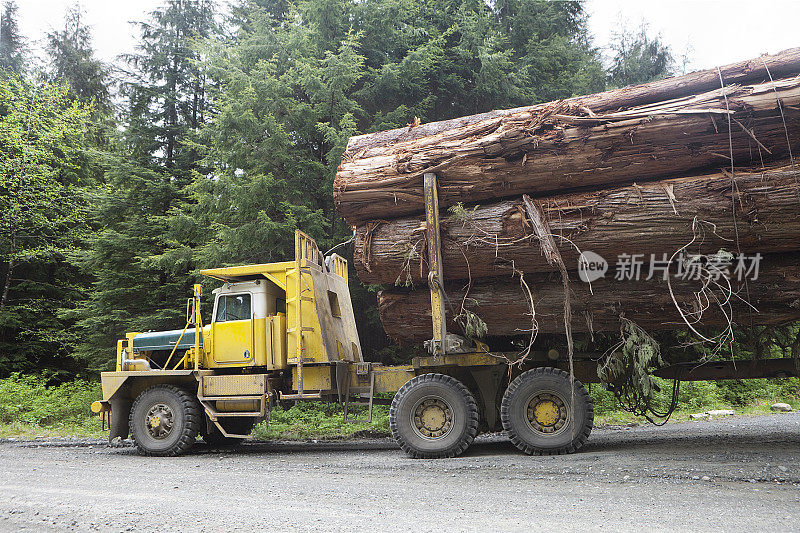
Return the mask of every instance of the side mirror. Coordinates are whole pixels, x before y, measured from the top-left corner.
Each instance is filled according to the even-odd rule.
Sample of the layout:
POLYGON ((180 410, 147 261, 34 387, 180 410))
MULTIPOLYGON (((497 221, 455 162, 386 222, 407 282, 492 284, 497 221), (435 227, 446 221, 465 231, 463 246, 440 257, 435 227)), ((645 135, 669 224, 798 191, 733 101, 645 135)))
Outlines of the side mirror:
POLYGON ((187 324, 193 324, 195 319, 194 298, 187 299, 186 314, 186 320, 187 324))

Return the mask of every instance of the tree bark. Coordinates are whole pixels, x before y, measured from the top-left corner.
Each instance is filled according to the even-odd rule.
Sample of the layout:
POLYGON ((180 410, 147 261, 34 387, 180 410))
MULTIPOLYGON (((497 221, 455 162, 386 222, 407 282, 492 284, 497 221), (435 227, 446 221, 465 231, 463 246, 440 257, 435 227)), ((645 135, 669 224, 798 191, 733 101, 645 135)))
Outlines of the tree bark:
POLYGON ((7 271, 4 282, 2 294, 0 298, 0 313, 4 310, 7 304, 11 283, 13 271, 16 265, 12 258, 7 263, 7 271))
MULTIPOLYGON (((733 185, 729 172, 683 177, 597 191, 561 195, 538 199, 568 269, 577 270, 579 251, 593 251, 613 264, 619 254, 641 254, 644 259, 668 257, 697 237, 686 253, 713 253, 722 248, 733 252, 766 253, 800 250, 800 165, 769 168, 762 171, 735 171, 733 185)), ((515 199, 467 209, 442 218, 441 228, 444 275, 448 280, 508 276, 516 269, 528 274, 554 271, 542 255, 523 214, 521 200, 515 199)), ((359 225, 355 233, 355 267, 362 282, 375 284, 419 284, 426 279, 424 216, 359 225)))
POLYGON ((3 286, 2 295, 0 295, 0 313, 4 310, 7 304, 12 279, 13 271, 16 265, 16 261, 12 258, 15 252, 16 232, 12 230, 11 234, 10 245, 10 256, 7 262, 7 270, 3 286))
MULTIPOLYGON (((686 329, 672 299, 666 282, 659 277, 637 281, 618 281, 608 276, 589 285, 575 278, 570 282, 573 330, 580 332, 618 331, 620 326, 619 316, 623 313, 646 330, 681 330, 686 329)), ((742 299, 749 301, 758 311, 754 311, 737 298, 733 298, 733 321, 741 325, 777 325, 800 320, 800 253, 764 257, 761 261, 758 279, 742 282, 732 279, 732 287, 742 299)), ((516 278, 474 284, 466 295, 464 283, 448 286, 447 294, 457 314, 463 301, 466 308, 477 314, 487 324, 489 336, 504 337, 527 336, 531 328, 529 297, 516 278)), ((385 331, 392 339, 401 344, 419 343, 431 337, 430 295, 426 288, 409 292, 383 291, 378 294, 379 312, 385 331)), ((564 334, 564 292, 556 273, 525 277, 533 298, 538 332, 545 334, 564 334)), ((692 308, 699 282, 671 279, 674 294, 685 310, 692 308)), ((696 327, 725 325, 727 321, 718 308, 712 306, 703 315, 696 327)), ((453 313, 448 310, 448 331, 461 332, 460 327, 453 322, 453 313)))
POLYGON ((341 215, 353 225, 368 220, 394 218, 423 211, 422 177, 425 172, 438 173, 440 206, 446 207, 461 202, 476 202, 524 194, 537 195, 585 187, 605 187, 615 184, 674 176, 701 169, 730 165, 731 152, 736 164, 750 164, 785 156, 790 151, 800 153, 800 76, 765 84, 728 87, 707 93, 618 112, 598 114, 572 102, 559 101, 526 108, 412 140, 345 152, 334 183, 334 201, 341 215))

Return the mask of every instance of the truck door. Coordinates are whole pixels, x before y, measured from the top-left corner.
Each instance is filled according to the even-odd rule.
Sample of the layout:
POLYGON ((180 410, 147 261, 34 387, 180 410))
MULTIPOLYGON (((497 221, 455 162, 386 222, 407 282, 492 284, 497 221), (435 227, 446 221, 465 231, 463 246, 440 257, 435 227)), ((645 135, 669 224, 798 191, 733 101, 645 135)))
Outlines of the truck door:
POLYGON ((240 294, 227 294, 219 296, 215 315, 212 327, 213 349, 213 360, 219 364, 249 364, 253 359, 253 331, 252 296, 248 293, 240 294))

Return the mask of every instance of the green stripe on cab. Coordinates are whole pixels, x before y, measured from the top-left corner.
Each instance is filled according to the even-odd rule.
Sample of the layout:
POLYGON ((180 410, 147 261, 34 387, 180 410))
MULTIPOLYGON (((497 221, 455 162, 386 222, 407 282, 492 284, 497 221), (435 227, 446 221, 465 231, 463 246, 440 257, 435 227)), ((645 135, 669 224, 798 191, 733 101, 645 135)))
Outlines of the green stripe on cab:
MULTIPOLYGON (((172 331, 149 332, 140 334, 135 336, 132 341, 132 347, 134 352, 149 351, 157 351, 172 350, 180 338, 182 330, 170 330, 172 331)), ((194 346, 195 330, 193 329, 187 329, 180 341, 178 348, 180 350, 185 350, 194 346)), ((202 335, 200 344, 202 347, 202 335)))

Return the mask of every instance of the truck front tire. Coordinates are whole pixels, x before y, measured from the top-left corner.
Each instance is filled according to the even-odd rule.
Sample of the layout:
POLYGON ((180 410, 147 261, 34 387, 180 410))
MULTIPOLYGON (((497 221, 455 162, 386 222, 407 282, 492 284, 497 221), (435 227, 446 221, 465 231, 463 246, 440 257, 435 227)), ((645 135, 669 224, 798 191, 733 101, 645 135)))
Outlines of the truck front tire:
POLYGON ((569 374, 559 369, 548 367, 540 367, 528 371, 520 375, 510 384, 505 393, 501 405, 501 418, 504 429, 515 446, 527 454, 546 455, 573 453, 585 444, 593 427, 594 413, 592 401, 582 382, 574 380, 574 395, 571 388, 569 374))
POLYGON ((200 404, 194 396, 183 390, 171 385, 157 385, 147 389, 138 396, 130 412, 130 431, 136 446, 140 454, 151 456, 175 456, 185 453, 194 443, 203 420, 203 414, 200 404))
POLYGON ((476 403, 471 393, 461 382, 447 375, 431 373, 418 376, 412 379, 400 388, 393 399, 390 410, 390 424, 393 436, 404 451, 412 458, 440 458, 457 456, 464 452, 473 441, 477 433, 479 417, 476 403))

